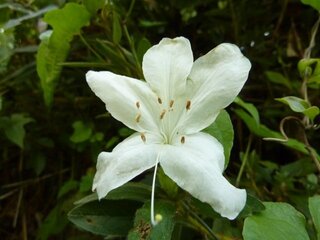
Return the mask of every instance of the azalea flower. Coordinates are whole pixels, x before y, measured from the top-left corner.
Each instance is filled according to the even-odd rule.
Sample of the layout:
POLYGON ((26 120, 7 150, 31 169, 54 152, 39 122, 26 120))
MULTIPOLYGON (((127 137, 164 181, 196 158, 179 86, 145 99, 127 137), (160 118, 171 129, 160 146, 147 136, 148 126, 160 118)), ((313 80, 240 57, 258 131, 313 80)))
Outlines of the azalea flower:
MULTIPOLYGON (((103 198, 112 190, 124 184, 143 172, 160 164, 165 174, 173 180, 178 185, 196 198, 211 205, 213 209, 224 217, 235 219, 246 203, 246 190, 235 188, 223 175, 225 161, 223 147, 218 140, 206 133, 199 132, 214 122, 220 111, 231 103, 239 93, 247 79, 251 65, 249 60, 244 57, 236 45, 225 43, 219 45, 203 56, 194 61, 190 42, 185 37, 178 37, 173 39, 165 38, 161 40, 159 44, 152 47, 144 54, 142 66, 145 81, 139 80, 105 71, 89 71, 86 76, 87 82, 95 94, 106 104, 106 108, 112 116, 136 132, 115 147, 112 152, 103 152, 98 155, 97 170, 93 184, 93 190, 97 191, 99 199, 103 198)), ((154 221, 153 212, 154 181, 153 180, 152 197, 152 221, 154 221)))

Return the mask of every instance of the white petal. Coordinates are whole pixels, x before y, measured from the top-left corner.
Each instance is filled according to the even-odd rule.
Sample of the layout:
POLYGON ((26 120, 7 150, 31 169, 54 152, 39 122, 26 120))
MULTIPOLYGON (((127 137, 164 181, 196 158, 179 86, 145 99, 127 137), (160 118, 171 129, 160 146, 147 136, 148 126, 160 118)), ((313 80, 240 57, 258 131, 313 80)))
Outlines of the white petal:
POLYGON ((154 166, 156 162, 157 152, 159 145, 154 144, 159 140, 153 136, 149 135, 145 136, 145 141, 143 141, 139 133, 136 133, 131 136, 116 146, 116 148, 111 152, 103 152, 98 155, 97 170, 93 183, 92 190, 96 189, 99 199, 103 198, 107 193, 129 181, 146 170, 154 166))
POLYGON ((220 111, 231 103, 239 93, 248 77, 249 71, 251 67, 251 63, 247 58, 243 56, 240 50, 236 45, 225 43, 218 46, 205 55, 196 60, 192 68, 187 84, 188 91, 190 92, 190 109, 185 116, 185 119, 179 124, 186 126, 185 133, 194 133, 199 131, 210 125, 215 119, 220 111))
POLYGON ((231 185, 222 175, 224 159, 223 148, 219 142, 208 134, 202 133, 195 134, 184 136, 184 143, 179 142, 177 141, 174 147, 169 145, 162 149, 159 159, 160 163, 165 173, 172 179, 182 188, 198 199, 211 205, 213 209, 225 217, 232 219, 236 218, 245 205, 246 199, 246 190, 238 189, 231 185))
POLYGON ((131 78, 115 74, 105 71, 97 72, 93 71, 89 71, 86 75, 87 82, 94 93, 106 104, 106 108, 112 116, 123 123, 127 126, 139 132, 150 131, 152 132, 157 131, 159 125, 158 121, 159 121, 160 110, 157 103, 157 98, 156 96, 149 87, 147 83, 131 78))
POLYGON ((153 90, 157 93, 160 98, 168 104, 170 100, 175 100, 176 97, 184 93, 186 85, 186 79, 190 72, 193 62, 193 56, 189 40, 182 37, 178 37, 173 39, 165 38, 161 40, 159 44, 152 47, 145 53, 143 60, 143 72, 146 80, 150 85, 153 90))

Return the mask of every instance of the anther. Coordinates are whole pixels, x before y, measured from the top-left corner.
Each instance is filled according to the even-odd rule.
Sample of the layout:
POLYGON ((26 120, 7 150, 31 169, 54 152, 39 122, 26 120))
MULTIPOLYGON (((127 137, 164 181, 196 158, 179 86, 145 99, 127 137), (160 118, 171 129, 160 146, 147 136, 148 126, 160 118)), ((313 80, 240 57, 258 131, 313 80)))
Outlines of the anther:
POLYGON ((146 138, 144 134, 145 133, 141 133, 141 138, 143 142, 146 142, 146 138))
POLYGON ((184 144, 185 142, 185 137, 183 135, 181 138, 181 143, 184 144))
POLYGON ((162 112, 160 114, 160 119, 164 119, 163 118, 166 112, 166 110, 162 110, 162 112))
POLYGON ((136 103, 136 106, 139 110, 140 106, 140 102, 138 100, 136 103))
POLYGON ((162 101, 160 97, 158 97, 158 103, 161 104, 162 104, 162 101))
POLYGON ((138 114, 135 119, 135 120, 138 124, 141 118, 141 114, 138 114))
POLYGON ((174 100, 170 100, 169 107, 172 108, 174 103, 174 100))
POLYGON ((191 105, 191 101, 189 99, 186 104, 186 109, 189 110, 190 110, 191 105))

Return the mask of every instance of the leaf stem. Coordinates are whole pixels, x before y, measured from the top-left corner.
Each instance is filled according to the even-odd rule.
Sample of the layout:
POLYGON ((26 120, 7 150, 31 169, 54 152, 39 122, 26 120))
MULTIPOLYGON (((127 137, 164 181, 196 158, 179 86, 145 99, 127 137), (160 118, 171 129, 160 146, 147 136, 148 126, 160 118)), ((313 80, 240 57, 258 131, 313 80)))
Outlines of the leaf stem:
POLYGON ((252 139, 252 135, 250 134, 247 147, 244 155, 243 160, 241 164, 241 166, 236 180, 236 184, 237 188, 239 186, 242 175, 247 162, 248 157, 250 149, 251 149, 252 139))

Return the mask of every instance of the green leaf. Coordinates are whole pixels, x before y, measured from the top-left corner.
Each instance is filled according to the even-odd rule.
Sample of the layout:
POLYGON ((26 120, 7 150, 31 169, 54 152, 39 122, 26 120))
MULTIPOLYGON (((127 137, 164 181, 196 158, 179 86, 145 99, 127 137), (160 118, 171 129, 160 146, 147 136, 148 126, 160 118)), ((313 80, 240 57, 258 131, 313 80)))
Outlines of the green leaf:
POLYGON ((4 73, 6 71, 7 67, 8 64, 14 52, 14 42, 15 38, 13 32, 13 31, 8 30, 6 31, 0 31, 0 73, 4 73))
POLYGON ((71 135, 70 140, 74 143, 80 143, 89 140, 92 134, 92 130, 91 126, 89 126, 85 124, 81 121, 75 121, 72 126, 74 130, 73 134, 71 135))
POLYGON ((57 197, 58 199, 65 195, 71 191, 77 189, 79 185, 79 183, 77 181, 73 180, 69 180, 65 182, 60 188, 58 193, 58 197, 57 197))
POLYGON ((122 30, 120 22, 120 18, 116 11, 114 9, 113 12, 113 26, 112 31, 113 29, 113 36, 112 34, 113 40, 113 42, 116 44, 118 44, 120 41, 122 37, 122 30))
POLYGON ((91 15, 95 15, 98 9, 100 9, 104 6, 105 2, 105 0, 83 0, 83 3, 87 9, 91 14, 91 15))
POLYGON ((264 202, 266 209, 260 213, 246 218, 244 223, 243 234, 244 240, 289 240, 310 240, 306 230, 305 225, 305 220, 304 216, 293 207, 286 203, 282 203, 264 202))
MULTIPOLYGON (((151 193, 151 187, 148 185, 141 183, 133 182, 129 182, 113 190, 107 194, 106 199, 111 200, 132 200, 137 201, 144 202, 148 199, 150 199, 151 193)), ((94 193, 90 195, 89 195, 78 201, 74 203, 76 204, 83 204, 92 201, 97 200, 97 195, 98 194, 94 193)))
POLYGON ((292 111, 302 113, 308 117, 312 120, 320 113, 319 108, 316 106, 310 106, 310 104, 306 101, 303 99, 293 96, 288 96, 286 97, 280 98, 276 98, 276 100, 283 103, 287 105, 291 108, 292 111))
POLYGON ((137 50, 137 55, 140 62, 141 63, 142 63, 143 57, 146 52, 151 46, 151 45, 150 41, 146 38, 142 38, 138 43, 137 50))
POLYGON ((175 207, 172 203, 161 200, 155 201, 155 214, 159 216, 161 215, 161 221, 155 226, 151 227, 150 218, 150 202, 148 202, 141 208, 137 210, 134 222, 134 227, 130 232, 128 236, 128 240, 152 239, 161 240, 171 240, 171 236, 173 231, 174 225, 174 216, 176 211, 175 207))
POLYGON ((63 9, 52 10, 45 15, 44 21, 51 25, 53 29, 51 36, 42 40, 37 53, 37 71, 41 81, 41 85, 44 95, 45 102, 47 106, 51 105, 55 88, 62 69, 61 63, 66 60, 70 47, 70 43, 73 38, 73 36, 79 33, 81 28, 89 24, 90 15, 84 6, 74 3, 67 3, 63 9))
POLYGON ((257 198, 249 194, 247 194, 247 199, 246 204, 244 208, 241 212, 240 215, 241 217, 253 215, 252 214, 258 213, 266 209, 265 208, 265 207, 261 201, 257 198))
POLYGON ((309 198, 308 202, 309 206, 309 208, 312 218, 315 228, 317 232, 317 239, 320 240, 320 195, 316 195, 314 196, 309 198))
POLYGON ((276 98, 276 100, 283 103, 287 105, 295 112, 302 112, 306 110, 306 109, 310 107, 308 103, 304 100, 300 98, 293 96, 288 96, 286 97, 280 98, 276 98))
POLYGON ((223 110, 222 110, 216 119, 213 124, 212 124, 203 131, 206 132, 215 137, 222 144, 224 148, 225 162, 225 167, 227 166, 229 161, 231 149, 232 149, 234 136, 233 126, 231 120, 227 111, 223 110))
POLYGON ((260 120, 259 113, 255 106, 251 103, 244 102, 240 97, 236 97, 236 100, 235 98, 234 103, 238 104, 240 106, 246 110, 254 119, 256 123, 256 124, 260 124, 260 120))
POLYGON ((20 114, 14 114, 9 117, 1 117, 0 120, 0 129, 4 129, 3 130, 7 138, 21 148, 25 147, 24 146, 23 142, 25 135, 25 131, 24 126, 29 123, 33 121, 33 119, 25 116, 26 115, 20 114))
POLYGON ((284 76, 280 73, 272 71, 266 71, 265 73, 268 79, 269 80, 274 83, 280 84, 285 86, 290 89, 292 88, 292 87, 289 80, 284 76))
MULTIPOLYGON (((236 114, 242 119, 250 131, 256 135, 265 138, 272 138, 283 139, 283 136, 278 132, 272 130, 262 124, 257 124, 255 119, 242 109, 239 109, 235 110, 236 114)), ((304 144, 294 139, 289 139, 288 141, 284 142, 281 143, 284 144, 284 145, 308 155, 308 151, 306 149, 304 144)))
POLYGON ((318 0, 301 0, 302 3, 308 5, 312 6, 313 8, 319 11, 320 11, 320 1, 318 0))
POLYGON ((77 206, 68 213, 68 219, 72 222, 77 226, 85 230, 95 234, 106 236, 126 236, 129 230, 132 226, 134 213, 135 213, 136 209, 140 207, 142 203, 131 201, 117 200, 119 201, 106 200, 104 199, 100 201, 94 201, 82 204, 77 206))

